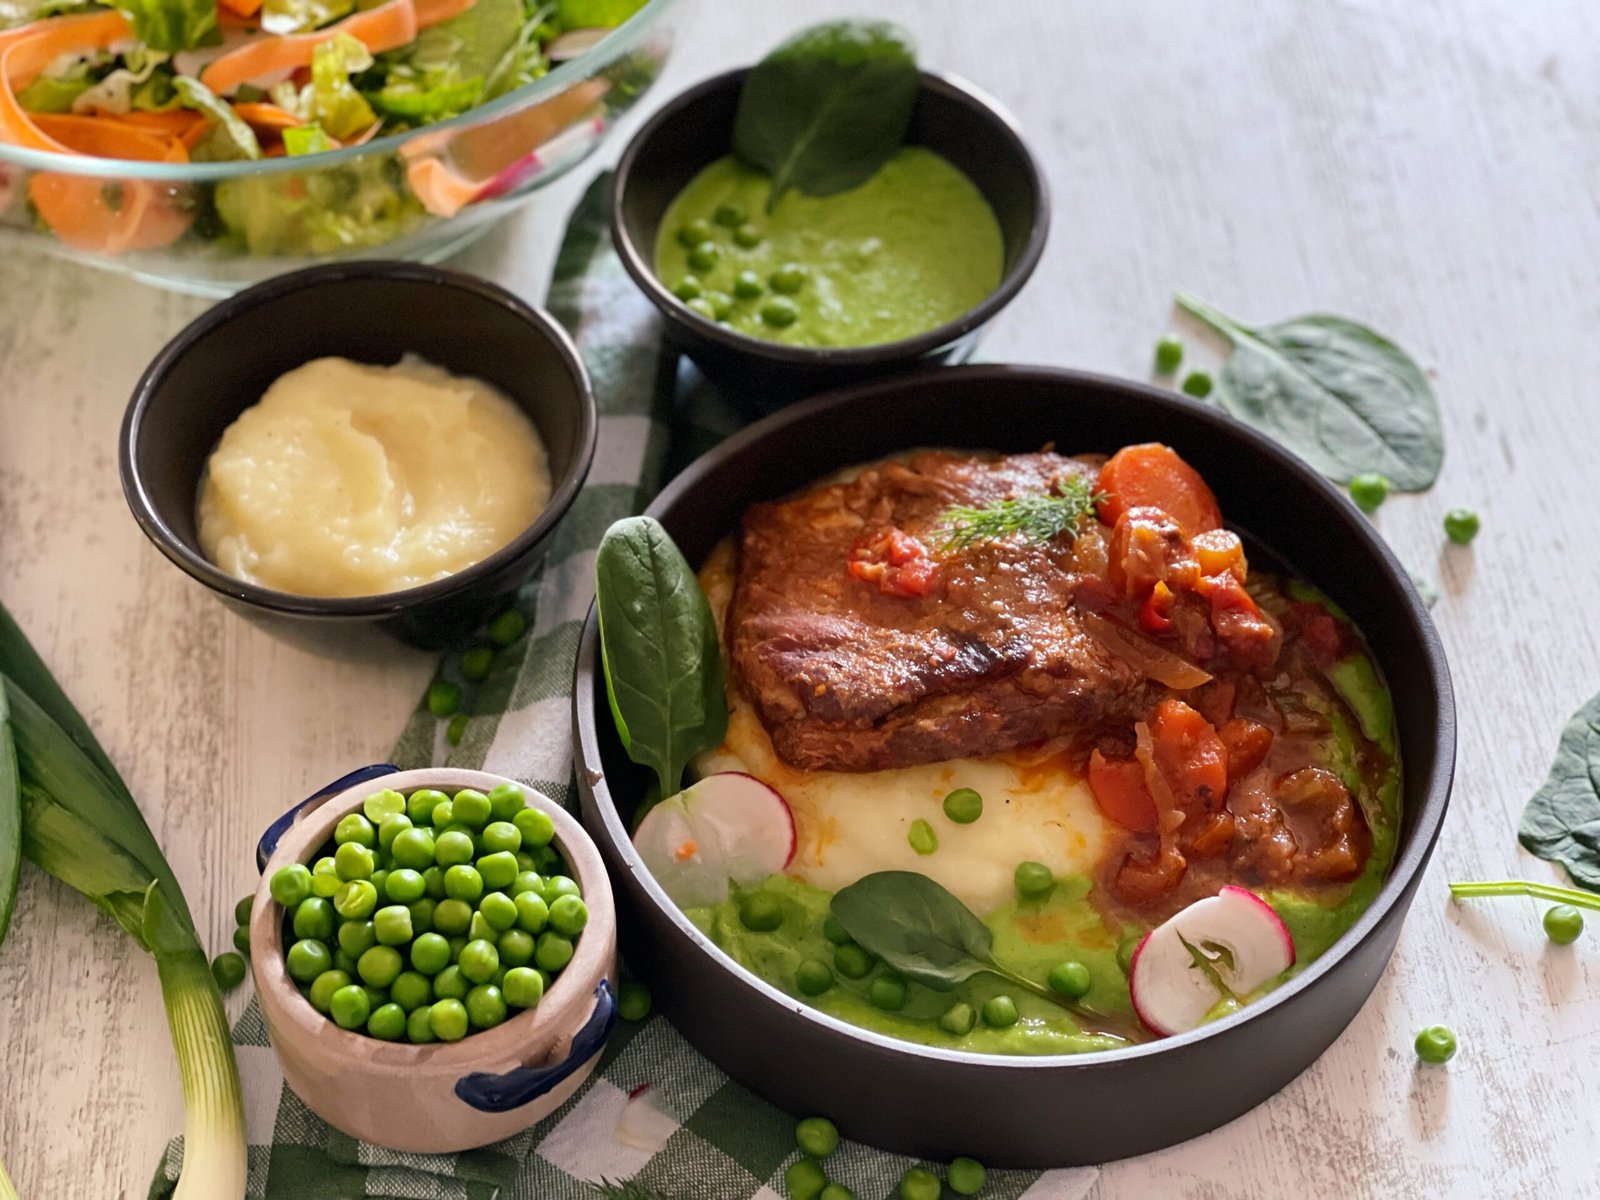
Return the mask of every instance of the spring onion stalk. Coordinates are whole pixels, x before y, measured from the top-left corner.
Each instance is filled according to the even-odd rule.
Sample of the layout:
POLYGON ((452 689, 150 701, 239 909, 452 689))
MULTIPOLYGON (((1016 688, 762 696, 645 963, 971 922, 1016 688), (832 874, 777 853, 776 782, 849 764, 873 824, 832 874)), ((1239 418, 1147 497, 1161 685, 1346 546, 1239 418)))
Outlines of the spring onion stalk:
POLYGON ((186 1113, 184 1166, 174 1200, 237 1200, 245 1193, 247 1164, 242 1105, 237 1068, 221 998, 181 889, 133 798, 87 726, 9 616, 0 607, 0 692, 7 706, 21 788, 21 851, 31 862, 88 897, 155 958, 182 1083, 186 1113))
POLYGON ((1523 896, 1600 911, 1600 894, 1553 885, 1526 881, 1476 881, 1455 883, 1449 885, 1453 897, 1457 899, 1482 897, 1523 896))
MULTIPOLYGON (((4 942, 14 906, 21 860, 21 802, 20 781, 5 694, 0 689, 0 943, 4 942)), ((5 1191, 0 1188, 0 1200, 5 1200, 5 1191)))
POLYGON ((15 1189, 5 1170, 3 1163, 0 1163, 0 1200, 18 1200, 18 1194, 15 1189))

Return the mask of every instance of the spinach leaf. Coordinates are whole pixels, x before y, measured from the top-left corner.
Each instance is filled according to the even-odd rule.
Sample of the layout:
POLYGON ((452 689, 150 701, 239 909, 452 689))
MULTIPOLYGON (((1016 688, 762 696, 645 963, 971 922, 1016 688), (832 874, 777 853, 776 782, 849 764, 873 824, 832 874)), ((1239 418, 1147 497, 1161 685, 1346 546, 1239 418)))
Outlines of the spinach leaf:
POLYGON ((1554 761, 1546 780, 1526 806, 1519 829, 1519 840, 1533 855, 1563 864, 1576 884, 1600 892, 1600 695, 1594 696, 1573 715, 1562 732, 1554 761))
POLYGON ((1221 373, 1217 395, 1222 406, 1232 415, 1273 436, 1330 478, 1342 483, 1363 472, 1382 472, 1399 491, 1422 491, 1434 484, 1443 459, 1443 436, 1436 397, 1423 371, 1402 349, 1373 330, 1339 316, 1312 314, 1261 327, 1250 327, 1186 292, 1175 296, 1178 306, 1228 338, 1234 348, 1221 373))
POLYGON ((615 723, 630 759, 653 770, 659 781, 658 799, 678 793, 685 767, 695 754, 721 743, 727 727, 722 661, 715 620, 691 569, 663 527, 651 517, 632 517, 614 523, 603 537, 596 560, 596 591, 607 694, 615 723))
POLYGON ((903 975, 938 991, 947 991, 981 971, 1000 972, 992 956, 992 933, 965 904, 941 885, 919 872, 885 871, 868 875, 838 892, 831 901, 830 910, 853 939, 903 975))
POLYGON ((873 175, 904 141, 919 86, 914 46, 905 31, 887 22, 853 20, 822 24, 803 30, 779 46, 751 70, 742 88, 733 133, 733 149, 738 156, 772 176, 769 211, 791 186, 818 197, 854 188, 873 175))

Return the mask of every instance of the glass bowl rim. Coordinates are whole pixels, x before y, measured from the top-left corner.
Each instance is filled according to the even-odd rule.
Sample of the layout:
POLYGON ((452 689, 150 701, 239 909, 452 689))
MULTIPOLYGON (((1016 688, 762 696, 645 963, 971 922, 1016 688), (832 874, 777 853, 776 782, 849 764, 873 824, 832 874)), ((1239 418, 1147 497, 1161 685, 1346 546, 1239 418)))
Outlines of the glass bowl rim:
POLYGON ((396 153, 412 139, 484 124, 592 77, 627 54, 679 0, 648 0, 641 9, 590 50, 554 67, 549 73, 483 105, 449 119, 360 144, 309 155, 215 163, 167 163, 56 153, 0 143, 0 166, 10 164, 31 170, 115 180, 140 180, 184 184, 210 183, 230 179, 288 173, 301 174, 354 161, 358 158, 386 151, 396 153))

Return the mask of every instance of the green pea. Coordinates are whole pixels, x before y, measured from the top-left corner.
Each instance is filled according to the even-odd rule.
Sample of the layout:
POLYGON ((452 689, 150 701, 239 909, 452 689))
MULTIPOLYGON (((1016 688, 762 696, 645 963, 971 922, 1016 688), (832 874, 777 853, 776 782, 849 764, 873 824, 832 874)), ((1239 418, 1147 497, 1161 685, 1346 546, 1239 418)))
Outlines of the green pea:
POLYGON ((334 993, 351 984, 351 976, 343 970, 331 969, 318 975, 311 984, 309 990, 308 999, 315 1010, 326 1015, 330 1010, 331 1000, 334 993))
POLYGON ((409 817, 402 813, 387 815, 378 826, 379 849, 387 854, 392 854, 392 846, 399 834, 412 828, 412 823, 409 817))
POLYGON ((1202 370, 1195 370, 1188 373, 1184 378, 1181 385, 1181 390, 1185 393, 1196 398, 1205 398, 1210 394, 1213 388, 1213 380, 1209 373, 1202 370))
POLYGON ((432 986, 428 977, 415 971, 407 970, 396 977, 390 989, 391 1000, 408 1013, 432 1002, 432 986))
POLYGON ((430 898, 424 897, 407 905, 411 918, 413 930, 418 935, 432 931, 434 926, 434 916, 436 909, 436 902, 430 898))
MULTIPOLYGON (((234 912, 236 925, 248 925, 252 915, 254 898, 253 893, 240 898, 236 904, 234 912)), ((308 887, 311 885, 308 872, 308 887)))
POLYGON ((442 719, 452 716, 460 709, 461 691, 459 684, 446 680, 435 680, 428 689, 425 702, 428 710, 434 717, 442 719))
POLYGON ((430 815, 430 823, 437 832, 445 830, 454 823, 454 807, 452 802, 447 798, 436 803, 430 815))
POLYGON ((337 939, 340 949, 349 955, 357 957, 378 943, 373 922, 369 920, 351 920, 341 923, 338 930, 337 939))
POLYGON ((834 980, 833 972, 828 964, 819 959, 809 958, 801 962, 796 971, 796 987, 803 995, 810 996, 820 995, 833 986, 834 980))
POLYGON ((1118 946, 1116 962, 1125 975, 1130 975, 1133 958, 1142 940, 1142 935, 1133 935, 1122 940, 1118 946))
POLYGON ((367 1024, 367 1031, 370 1036, 385 1041, 398 1041, 405 1037, 407 1026, 407 1012, 398 1004, 391 1001, 376 1008, 372 1011, 367 1024))
POLYGON ((853 941, 850 935, 837 918, 830 914, 824 921, 822 931, 825 939, 836 946, 846 945, 853 941))
MULTIPOLYGON (((756 891, 745 896, 740 900, 739 913, 741 922, 746 928, 756 932, 771 932, 779 928, 783 921, 783 904, 777 897, 767 891, 756 891)), ((552 925, 556 911, 552 907, 552 925)))
POLYGON ((1165 375, 1173 373, 1183 360, 1184 347, 1181 339, 1176 333, 1168 333, 1159 339, 1156 345, 1154 359, 1156 372, 1165 375))
POLYGON ((938 837, 930 823, 923 819, 919 818, 912 822, 908 834, 908 841, 911 847, 918 855, 929 856, 938 850, 938 837))
POLYGON ((907 996, 907 984, 899 975, 886 973, 871 980, 868 991, 869 1001, 874 1007, 884 1011, 898 1011, 904 1007, 907 996))
POLYGON ((426 890, 425 880, 420 872, 411 868, 397 868, 390 871, 384 881, 384 895, 389 900, 396 903, 408 905, 423 898, 426 890))
POLYGON ((506 1003, 513 1007, 525 1009, 535 1007, 542 998, 544 989, 543 977, 536 970, 523 966, 516 966, 507 971, 501 986, 501 992, 506 1003))
POLYGON ((784 264, 772 273, 768 281, 773 290, 781 294, 792 295, 800 291, 808 273, 805 267, 792 261, 784 264))
POLYGON ((979 1194, 983 1188, 986 1176, 985 1168, 975 1159, 968 1157, 958 1157, 951 1162, 946 1172, 946 1182, 950 1190, 961 1196, 974 1196, 979 1194))
POLYGON ((444 793, 436 789, 423 788, 415 791, 408 797, 406 811, 414 826, 431 825, 433 811, 437 805, 447 799, 444 793))
POLYGON ((681 246, 688 248, 693 247, 713 236, 713 232, 710 222, 701 217, 689 221, 679 228, 676 233, 676 237, 681 246))
POLYGON ((651 993, 646 985, 636 980, 631 980, 621 984, 618 994, 618 1012, 622 1019, 636 1022, 644 1019, 649 1013, 652 1002, 651 993))
POLYGON ((241 954, 248 955, 250 951, 250 936, 248 926, 240 926, 234 930, 232 939, 235 947, 241 954))
POLYGON ((740 272, 736 277, 733 284, 733 295, 739 299, 751 299, 761 296, 765 290, 765 286, 758 273, 753 270, 746 269, 740 272))
POLYGON ((529 893, 542 897, 544 882, 542 876, 536 871, 529 869, 522 869, 518 874, 507 891, 514 899, 517 895, 529 893))
POLYGON ((691 274, 686 274, 675 283, 671 290, 676 298, 690 304, 701 297, 703 291, 703 287, 699 279, 691 274))
POLYGON ((351 843, 371 848, 377 846, 377 836, 375 827, 362 813, 351 813, 340 819, 335 828, 334 841, 339 846, 351 843))
POLYGON ((369 880, 357 879, 345 884, 334 898, 333 905, 339 916, 349 920, 362 920, 370 916, 377 907, 377 890, 369 880))
POLYGON ((837 1127, 825 1117, 810 1117, 799 1122, 796 1128, 795 1139, 800 1151, 819 1159, 827 1157, 837 1149, 840 1139, 837 1127))
POLYGON ((401 955, 394 947, 386 945, 376 945, 363 952, 358 959, 358 974, 364 983, 376 988, 388 988, 401 972, 403 965, 401 955))
POLYGON ((460 671, 464 679, 470 682, 480 682, 488 677, 495 655, 495 649, 490 646, 476 646, 468 649, 462 653, 460 661, 460 671))
POLYGON ((497 948, 494 942, 481 938, 469 942, 462 950, 457 964, 465 977, 473 983, 483 983, 491 978, 500 965, 497 948))
POLYGON ((412 943, 409 951, 411 964, 416 971, 426 976, 436 976, 450 963, 450 949, 447 939, 440 934, 431 932, 419 935, 412 943))
POLYGON ((503 932, 509 930, 516 924, 518 913, 514 899, 499 891, 486 895, 480 903, 478 910, 490 927, 497 932, 503 932))
POLYGON ((709 272, 715 268, 720 258, 720 250, 713 241, 707 240, 698 244, 690 250, 687 258, 689 265, 699 272, 709 272))
POLYGON ((535 963, 539 968, 553 973, 559 971, 569 964, 574 954, 574 947, 572 941, 558 933, 548 930, 538 936, 535 953, 535 963))
POLYGON ((748 249, 753 248, 762 242, 762 233, 754 224, 746 223, 734 229, 733 239, 738 246, 748 249))
POLYGON ((984 1002, 981 1012, 985 1024, 997 1028, 1004 1028, 1015 1024, 1020 1017, 1014 1000, 1009 996, 1001 993, 984 1002))
POLYGON ((452 866, 445 872, 445 890, 448 897, 474 904, 484 893, 484 881, 479 871, 470 865, 461 864, 452 866))
POLYGON ((368 994, 360 986, 349 984, 335 991, 330 998, 329 1013, 340 1027, 349 1030, 358 1029, 365 1025, 370 1015, 372 1006, 368 994))
POLYGON ((1035 899, 1045 896, 1053 889, 1055 882, 1052 872, 1044 864, 1033 861, 1026 861, 1019 864, 1014 871, 1014 884, 1017 894, 1024 899, 1035 899))
POLYGON ((785 1170, 785 1185, 791 1200, 819 1200, 822 1191, 827 1185, 826 1175, 823 1168, 814 1158, 800 1158, 785 1170))
POLYGON ((395 946, 405 945, 413 939, 413 931, 410 910, 404 906, 396 904, 378 909, 372 918, 377 941, 382 945, 395 946))
POLYGON ((423 1006, 412 1011, 407 1018, 406 1036, 408 1041, 414 1044, 427 1044, 437 1040, 432 1028, 431 1013, 431 1006, 423 1006))
POLYGON ((585 902, 578 896, 569 894, 558 897, 549 907, 548 925, 551 929, 566 937, 575 939, 586 926, 589 915, 585 902))
POLYGON ((521 834, 523 844, 529 847, 540 847, 548 845, 554 838, 554 823, 550 816, 542 810, 530 807, 520 810, 513 819, 513 823, 521 834))
POLYGON ((339 946, 334 950, 333 961, 333 969, 344 973, 354 980, 357 973, 357 956, 351 954, 339 946))
POLYGON ((918 1166, 913 1166, 905 1171, 899 1185, 899 1197, 903 1200, 939 1200, 942 1193, 942 1185, 937 1176, 925 1168, 918 1166))
POLYGON ((943 810, 948 819, 957 824, 972 824, 982 815, 983 803, 981 795, 971 788, 959 788, 950 792, 943 801, 943 810))
POLYGON ((272 877, 269 886, 270 893, 275 901, 287 910, 295 909, 298 905, 312 895, 310 870, 302 864, 296 863, 280 868, 272 877))
POLYGON ((553 905, 561 896, 572 895, 577 896, 581 894, 578 884, 572 878, 562 875, 550 874, 546 875, 543 896, 547 903, 553 905))
POLYGON ((496 946, 502 966, 508 968, 525 966, 532 961, 535 949, 535 938, 523 930, 513 928, 503 931, 496 940, 496 946))
POLYGON ((1453 1057, 1457 1048, 1457 1040, 1455 1034, 1445 1025, 1433 1025, 1423 1029, 1416 1035, 1414 1046, 1417 1056, 1422 1062, 1432 1064, 1443 1064, 1453 1057))
POLYGON ((702 299, 710 307, 713 318, 719 321, 725 320, 732 314, 734 303, 733 299, 728 293, 716 290, 710 290, 705 293, 702 299))
POLYGON ((530 934, 538 934, 544 931, 548 922, 549 908, 542 895, 530 891, 520 893, 512 898, 517 910, 517 926, 530 934))
POLYGON ((461 971, 458 965, 452 964, 434 976, 433 987, 435 996, 441 998, 464 999, 472 985, 461 971))
POLYGON ((317 860, 312 869, 311 889, 314 896, 330 899, 337 892, 343 881, 339 878, 335 859, 329 855, 317 860))
POLYGON ((818 1194, 817 1200, 856 1200, 855 1192, 846 1185, 835 1182, 829 1182, 818 1194))
POLYGON ((467 713, 458 713, 450 719, 446 729, 446 739, 448 744, 452 746, 459 745, 466 729, 469 718, 467 713))
POLYGON ((290 946, 286 956, 287 973, 297 982, 308 984, 324 971, 332 968, 332 955, 327 945, 319 940, 308 938, 297 941, 290 946))
POLYGON ((444 889, 444 868, 434 865, 422 870, 426 897, 438 901, 445 899, 446 895, 444 889))
POLYGON ((489 625, 488 631, 491 642, 500 647, 506 647, 516 642, 524 633, 527 625, 526 618, 520 611, 512 609, 498 615, 489 625))
POLYGON ((867 951, 860 946, 853 943, 837 947, 834 953, 834 969, 842 976, 852 979, 864 978, 872 970, 875 960, 867 951))
POLYGON ((335 855, 335 867, 338 878, 346 882, 369 879, 376 868, 375 856, 369 848, 354 842, 348 842, 339 846, 335 855))
POLYGON ((1480 518, 1475 511, 1465 508, 1455 508, 1446 513, 1444 520, 1444 529, 1450 541, 1456 544, 1465 545, 1473 541, 1480 529, 1480 518))
POLYGON ((1370 472, 1357 475, 1349 481, 1348 490, 1353 502, 1365 513, 1371 514, 1380 506, 1388 496, 1391 486, 1389 479, 1380 473, 1370 472))
POLYGON ((486 826, 481 836, 481 841, 484 848, 491 852, 514 852, 520 849, 522 841, 521 833, 512 822, 496 820, 486 826))
POLYGON ((245 978, 246 970, 243 958, 237 953, 229 951, 218 955, 211 961, 211 970, 218 987, 224 991, 229 991, 241 984, 245 978))
POLYGON ((333 938, 337 923, 337 917, 333 905, 319 897, 311 896, 301 901, 295 910, 292 924, 296 939, 312 938, 325 941, 333 938))
POLYGON ((1551 908, 1543 916, 1543 927, 1550 941, 1559 945, 1568 945, 1575 941, 1582 933, 1584 926, 1584 918, 1579 909, 1571 905, 1562 904, 1551 908))
POLYGON ((362 811, 370 823, 375 826, 381 826, 382 821, 389 816, 403 814, 407 809, 406 799, 399 793, 391 789, 384 789, 370 795, 363 800, 362 811))
POLYGON ((513 883, 519 871, 519 866, 514 853, 503 850, 485 856, 477 860, 476 868, 484 885, 491 890, 507 888, 513 883))
POLYGON ((439 1040, 449 1042, 458 1041, 468 1033, 469 1019, 465 1006, 459 999, 447 998, 435 1002, 430 1009, 430 1025, 433 1033, 439 1040))
POLYGON ((507 1015, 507 1006, 500 988, 490 983, 483 983, 471 989, 465 1001, 471 1025, 478 1029, 489 1029, 503 1023, 507 1015))
POLYGON ((1078 999, 1085 995, 1091 987, 1092 979, 1089 969, 1081 962, 1068 960, 1049 970, 1047 981, 1052 990, 1069 999, 1078 999))
POLYGON ((687 307, 708 320, 717 320, 716 310, 709 300, 702 297, 693 299, 687 302, 687 307))
POLYGON ((380 867, 374 871, 369 881, 375 890, 381 903, 386 894, 386 882, 390 871, 380 867))
POLYGON ((473 861, 476 849, 473 839, 469 834, 458 831, 447 831, 439 834, 435 840, 434 858, 440 867, 452 868, 473 861))
POLYGON ((744 223, 748 214, 744 208, 733 202, 724 202, 718 206, 714 213, 713 219, 716 224, 730 228, 736 227, 744 223))
POLYGON ((957 1036, 964 1036, 970 1033, 976 1024, 977 1014, 972 1005, 965 1002, 957 1002, 949 1007, 941 1016, 939 1020, 940 1027, 947 1032, 957 1036))
POLYGON ((504 782, 497 785, 487 794, 490 804, 492 821, 497 822, 513 822, 516 814, 526 807, 526 793, 520 785, 510 782, 504 782))
POLYGON ((434 836, 429 830, 415 827, 401 831, 389 846, 391 860, 396 867, 408 869, 414 872, 425 870, 434 864, 435 845, 434 836))
POLYGON ((779 296, 770 300, 762 307, 760 315, 764 323, 775 328, 784 328, 794 323, 798 316, 798 311, 793 302, 785 297, 779 296))
POLYGON ((485 793, 472 789, 462 789, 455 794, 452 801, 455 821, 475 829, 480 829, 488 823, 492 812, 492 807, 485 793))

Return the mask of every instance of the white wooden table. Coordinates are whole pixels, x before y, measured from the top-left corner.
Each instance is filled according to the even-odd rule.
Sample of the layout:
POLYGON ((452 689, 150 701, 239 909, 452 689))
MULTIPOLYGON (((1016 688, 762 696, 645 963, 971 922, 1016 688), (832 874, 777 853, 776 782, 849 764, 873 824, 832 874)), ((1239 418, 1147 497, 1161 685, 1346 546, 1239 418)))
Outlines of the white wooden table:
MULTIPOLYGON (((1391 500, 1378 523, 1404 560, 1442 584, 1436 617, 1451 655, 1462 723, 1455 805, 1390 969, 1354 1025, 1308 1074, 1229 1128, 1162 1153, 1105 1167, 1095 1197, 1600 1195, 1594 1151, 1600 1108, 1600 922, 1572 949, 1548 947, 1531 901, 1450 905, 1448 878, 1555 875, 1515 847, 1515 819, 1546 770, 1560 722, 1600 685, 1600 558, 1594 468, 1600 422, 1600 11, 1582 0, 1450 0, 1127 4, 1119 0, 761 4, 704 0, 652 104, 703 75, 753 59, 799 23, 869 7, 912 25, 927 63, 963 74, 999 95, 1018 115, 1054 186, 1055 229, 1036 278, 995 330, 985 355, 1144 376, 1175 287, 1190 287, 1248 320, 1322 309, 1353 314, 1394 335, 1435 372, 1449 440, 1444 474, 1432 494, 1391 500), (1409 1045, 1415 1029, 1440 1019, 1457 1029, 1462 1050, 1446 1069, 1417 1068, 1409 1045), (1439 518, 1457 503, 1480 508, 1485 528, 1470 552, 1444 546, 1439 518)), ((142 365, 204 304, 35 256, 0 261, 0 591, 123 767, 215 948, 228 945, 234 900, 253 884, 250 848, 263 825, 312 787, 385 753, 431 669, 429 658, 397 649, 358 664, 325 662, 275 641, 228 612, 164 561, 138 532, 119 494, 114 447, 124 403, 142 365)), ((152 966, 108 920, 28 866, 11 938, 0 953, 0 1151, 26 1200, 142 1198, 163 1144, 182 1126, 178 1085, 152 966)), ((464 265, 539 297, 572 182, 465 256, 464 265)))

